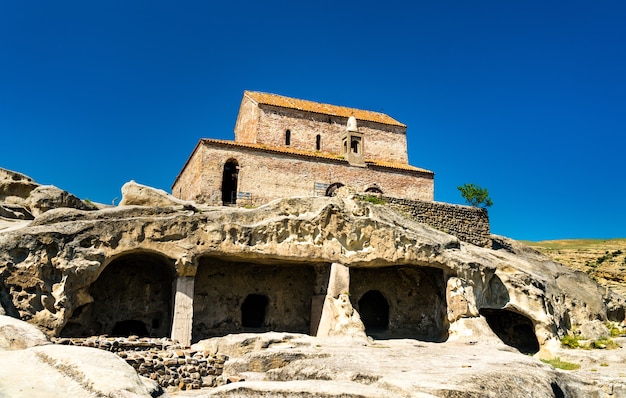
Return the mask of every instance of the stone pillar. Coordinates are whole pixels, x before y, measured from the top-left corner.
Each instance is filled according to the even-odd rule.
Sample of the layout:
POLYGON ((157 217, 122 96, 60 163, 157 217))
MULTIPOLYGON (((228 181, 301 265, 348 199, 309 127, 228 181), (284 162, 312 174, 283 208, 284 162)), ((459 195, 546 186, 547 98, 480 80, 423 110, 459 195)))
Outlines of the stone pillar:
POLYGON ((323 299, 319 301, 317 305, 322 307, 319 323, 315 335, 320 337, 329 335, 335 326, 337 315, 335 312, 333 300, 338 298, 342 294, 347 294, 349 290, 350 277, 349 272, 349 267, 334 262, 331 266, 327 292, 323 299))
POLYGON ((192 335, 193 311, 193 301, 195 276, 179 276, 176 281, 176 288, 174 304, 174 311, 171 338, 178 341, 186 346, 190 346, 192 335))

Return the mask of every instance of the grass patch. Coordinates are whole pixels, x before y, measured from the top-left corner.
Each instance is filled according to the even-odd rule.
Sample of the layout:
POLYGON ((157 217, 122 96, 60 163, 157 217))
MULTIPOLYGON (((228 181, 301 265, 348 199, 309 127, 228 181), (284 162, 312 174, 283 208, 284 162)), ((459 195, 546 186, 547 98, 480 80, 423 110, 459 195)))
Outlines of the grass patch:
POLYGON ((579 348, 581 347, 580 342, 580 338, 577 336, 570 335, 566 335, 560 340, 562 345, 571 348, 579 348))
POLYGON ((374 204, 386 204, 387 202, 385 199, 379 196, 375 195, 364 195, 360 197, 361 200, 367 202, 374 204))
POLYGON ((565 370, 576 370, 580 368, 580 364, 570 363, 571 362, 562 361, 560 358, 556 357, 557 358, 545 359, 541 359, 541 361, 554 367, 555 368, 565 370))
POLYGON ((603 339, 592 341, 590 345, 592 347, 590 348, 601 349, 615 349, 620 347, 619 344, 618 344, 611 339, 607 338, 603 339))

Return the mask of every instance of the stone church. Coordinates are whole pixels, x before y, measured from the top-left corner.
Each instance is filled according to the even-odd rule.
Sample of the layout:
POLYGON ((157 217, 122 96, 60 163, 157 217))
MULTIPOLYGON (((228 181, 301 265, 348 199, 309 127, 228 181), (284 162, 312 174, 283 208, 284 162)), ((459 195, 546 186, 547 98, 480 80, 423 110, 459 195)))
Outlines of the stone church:
POLYGON ((178 198, 213 205, 244 205, 256 206, 278 198, 304 196, 332 196, 337 188, 347 186, 358 192, 371 192, 392 197, 414 200, 432 201, 434 196, 434 172, 409 165, 408 160, 405 125, 382 113, 320 103, 260 92, 244 91, 235 128, 235 141, 201 138, 173 184, 172 193, 178 198))

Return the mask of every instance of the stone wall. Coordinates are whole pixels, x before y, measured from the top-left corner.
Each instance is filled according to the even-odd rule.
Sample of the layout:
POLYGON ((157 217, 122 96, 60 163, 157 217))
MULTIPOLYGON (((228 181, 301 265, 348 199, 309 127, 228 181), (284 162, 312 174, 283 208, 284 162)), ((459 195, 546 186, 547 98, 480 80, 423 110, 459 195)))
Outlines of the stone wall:
MULTIPOLYGON (((285 147, 285 133, 288 129, 291 133, 290 148, 312 151, 316 151, 316 135, 321 135, 321 147, 319 151, 339 155, 341 151, 342 138, 345 133, 347 124, 347 118, 268 106, 261 107, 256 143, 265 144, 270 146, 285 147)), ((405 128, 403 127, 358 120, 357 123, 358 129, 365 137, 363 145, 365 160, 377 159, 407 164, 408 160, 405 128)))
MULTIPOLYGON (((276 147, 286 147, 314 152, 318 150, 316 146, 316 137, 319 133, 321 139, 321 147, 318 151, 339 155, 341 151, 341 141, 347 126, 347 117, 312 112, 263 104, 257 104, 244 94, 240 108, 235 128, 235 142, 263 144, 276 147), (285 134, 288 129, 292 133, 289 147, 285 145, 285 134)), ((406 127, 362 120, 357 120, 358 129, 366 138, 364 145, 366 159, 377 159, 407 164, 408 160, 406 136, 406 127)))
POLYGON ((236 160, 239 167, 237 192, 251 194, 248 198, 238 201, 239 205, 257 206, 278 198, 305 196, 323 196, 326 192, 324 186, 337 183, 352 187, 361 193, 371 187, 378 187, 385 195, 429 201, 433 199, 434 185, 433 174, 417 171, 402 170, 377 166, 359 167, 350 166, 343 158, 332 159, 301 155, 284 154, 279 152, 210 142, 202 143, 194 154, 193 174, 198 179, 193 181, 185 170, 172 189, 173 195, 185 200, 191 200, 212 205, 221 205, 221 192, 224 164, 230 160, 236 160), (197 171, 198 165, 194 159, 202 159, 202 171, 197 171), (320 189, 316 189, 316 183, 322 184, 320 189))
POLYGON ((135 369, 139 375, 156 381, 162 388, 186 390, 197 389, 205 387, 215 387, 226 382, 222 377, 224 364, 228 358, 224 355, 213 355, 205 351, 187 349, 176 342, 166 338, 140 338, 136 336, 124 337, 93 336, 86 338, 60 338, 53 341, 58 344, 96 348, 115 353, 135 369))
POLYGON ((491 247, 490 228, 488 214, 486 209, 472 207, 445 203, 403 199, 384 196, 386 202, 399 210, 404 214, 421 223, 424 223, 442 231, 455 236, 462 241, 483 247, 491 247))

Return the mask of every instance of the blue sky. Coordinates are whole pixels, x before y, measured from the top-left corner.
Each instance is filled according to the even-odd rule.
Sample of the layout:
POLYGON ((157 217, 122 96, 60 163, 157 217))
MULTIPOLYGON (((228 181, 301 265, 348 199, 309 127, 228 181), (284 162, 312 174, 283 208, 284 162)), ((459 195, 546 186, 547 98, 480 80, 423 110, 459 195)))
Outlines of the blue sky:
POLYGON ((120 187, 129 180, 168 190, 200 137, 231 139, 243 90, 263 91, 321 102, 383 112, 406 124, 410 164, 435 171, 435 200, 463 204, 456 186, 472 182, 488 188, 495 205, 489 210, 492 232, 522 240, 626 237, 626 22, 626 3, 619 1, 441 1, 406 2, 178 1, 48 1, 0 2, 0 167, 22 172, 43 184, 53 184, 80 197, 107 204, 120 197, 120 187))

